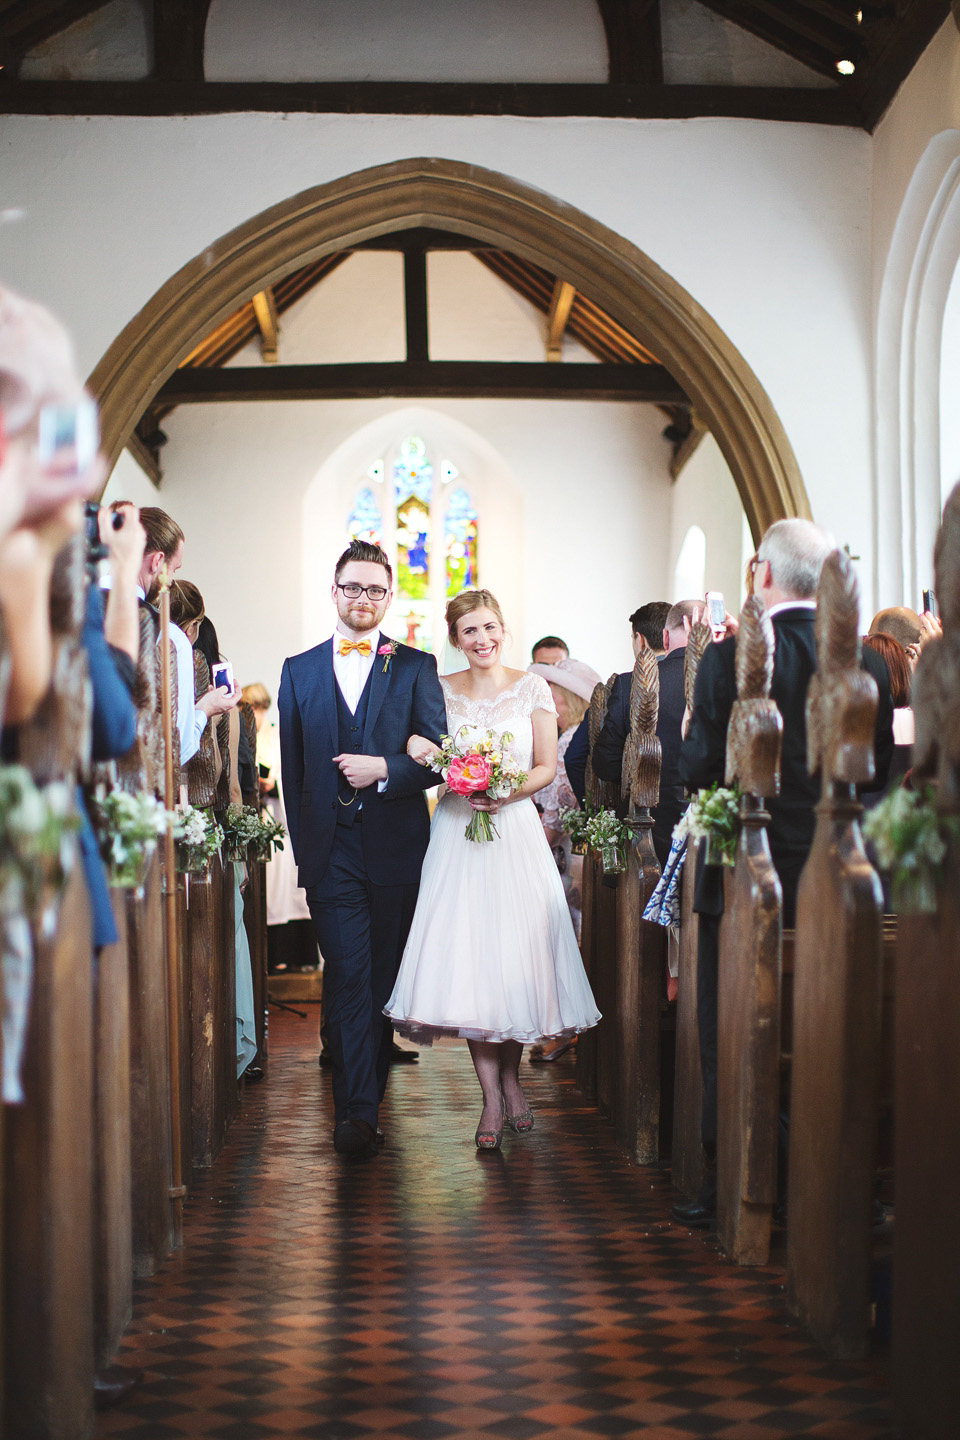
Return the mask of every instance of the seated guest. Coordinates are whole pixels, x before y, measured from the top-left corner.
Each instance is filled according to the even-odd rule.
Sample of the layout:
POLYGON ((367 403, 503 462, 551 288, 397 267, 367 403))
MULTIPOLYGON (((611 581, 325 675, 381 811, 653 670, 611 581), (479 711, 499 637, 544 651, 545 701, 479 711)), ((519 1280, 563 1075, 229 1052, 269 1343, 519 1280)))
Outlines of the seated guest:
POLYGON ((636 610, 629 618, 632 634, 632 645, 635 660, 644 648, 650 647, 659 660, 664 655, 663 636, 668 614, 671 608, 669 602, 649 602, 636 610))
MULTIPOLYGON (((754 593, 761 598, 773 622, 775 653, 771 692, 783 719, 780 795, 767 797, 769 849, 783 889, 783 926, 795 925, 797 887, 813 838, 821 784, 819 776, 807 772, 806 700, 809 681, 816 668, 815 626, 816 594, 823 563, 836 546, 830 533, 807 520, 791 519, 776 522, 764 535, 753 563, 754 593)), ((694 907, 699 916, 697 1013, 702 1080, 702 1139, 707 1165, 702 1192, 693 1202, 674 1205, 671 1212, 677 1220, 694 1227, 712 1226, 716 1215, 717 1070, 717 984, 720 919, 723 911, 723 882, 719 867, 706 867, 698 860, 694 907)), ((727 731, 736 692, 734 627, 728 624, 728 635, 708 646, 698 669, 691 723, 679 757, 679 776, 690 791, 724 781, 727 731)), ((876 681, 879 697, 875 731, 876 784, 885 784, 893 745, 891 689, 886 666, 876 651, 864 649, 862 664, 876 681)))
POLYGON ((915 732, 913 711, 910 707, 910 694, 912 679, 912 668, 905 648, 893 635, 882 631, 869 633, 863 640, 863 648, 874 650, 884 661, 889 675, 893 710, 893 748, 887 784, 881 789, 873 789, 862 797, 865 808, 872 808, 894 784, 901 780, 910 769, 915 732))
POLYGON ((582 661, 567 659, 552 665, 534 663, 528 669, 547 680, 558 712, 559 736, 557 770, 554 779, 534 796, 541 815, 541 821, 561 874, 572 921, 579 941, 582 857, 572 855, 570 837, 561 828, 561 811, 578 807, 577 798, 570 786, 564 766, 564 758, 570 743, 585 715, 595 686, 601 681, 599 675, 582 661))
POLYGON ((83 471, 56 458, 42 466, 38 456, 37 436, 40 411, 47 404, 70 406, 81 400, 83 392, 75 370, 70 340, 60 324, 45 309, 0 286, 0 597, 10 669, 1 718, 8 724, 22 724, 33 715, 49 687, 53 658, 49 613, 50 587, 55 556, 82 525, 81 501, 100 485, 105 471, 99 455, 83 471))
POLYGON ((537 641, 532 647, 531 658, 533 663, 552 665, 563 659, 569 658, 569 649, 565 642, 557 636, 548 635, 537 641))
MULTIPOLYGON (((673 831, 684 809, 684 789, 678 770, 685 702, 684 697, 685 652, 689 633, 702 607, 702 601, 683 600, 667 608, 655 647, 648 638, 650 621, 642 611, 652 611, 655 619, 662 607, 660 601, 642 608, 631 619, 639 618, 640 630, 635 632, 635 653, 639 654, 645 647, 664 653, 659 665, 660 692, 657 733, 661 746, 660 800, 652 810, 654 847, 661 867, 665 865, 670 849, 673 831)), ((593 768, 601 779, 620 784, 623 752, 630 725, 629 709, 632 671, 618 676, 613 687, 604 724, 597 738, 593 754, 593 768)))

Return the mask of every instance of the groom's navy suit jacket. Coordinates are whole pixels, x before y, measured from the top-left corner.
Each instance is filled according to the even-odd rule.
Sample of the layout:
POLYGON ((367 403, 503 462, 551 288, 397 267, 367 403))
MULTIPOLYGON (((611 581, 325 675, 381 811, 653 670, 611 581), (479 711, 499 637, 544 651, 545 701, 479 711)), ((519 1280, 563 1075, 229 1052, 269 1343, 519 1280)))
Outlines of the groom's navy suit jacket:
MULTIPOLYGON (((375 655, 369 682, 361 753, 385 757, 390 775, 382 793, 376 783, 361 790, 363 856, 369 880, 380 886, 417 883, 429 837, 429 816, 423 791, 438 782, 436 773, 411 760, 405 749, 410 736, 417 733, 437 743, 446 730, 445 704, 434 657, 399 643, 385 673, 383 656, 375 655)), ((331 639, 284 662, 279 693, 281 764, 287 825, 299 869, 300 885, 306 890, 320 882, 327 868, 337 828, 339 770, 332 758, 341 751, 331 639)))

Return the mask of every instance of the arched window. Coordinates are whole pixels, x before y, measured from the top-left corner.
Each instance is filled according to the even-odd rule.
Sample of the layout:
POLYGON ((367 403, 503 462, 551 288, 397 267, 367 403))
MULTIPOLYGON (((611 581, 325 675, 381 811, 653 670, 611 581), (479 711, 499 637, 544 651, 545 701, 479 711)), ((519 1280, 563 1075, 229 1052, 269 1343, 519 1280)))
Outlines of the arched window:
POLYGON ((674 572, 674 598, 703 595, 704 591, 706 568, 706 537, 702 527, 693 524, 688 530, 681 546, 674 572))
POLYGON ((446 597, 451 598, 466 588, 475 588, 477 584, 477 544, 478 518, 467 491, 459 487, 450 494, 445 521, 446 582, 446 597))
POLYGON ((395 571, 395 600, 388 624, 399 639, 424 651, 442 650, 444 635, 443 612, 447 598, 478 584, 478 512, 455 464, 443 457, 434 462, 422 437, 409 436, 400 443, 395 460, 372 459, 346 522, 348 535, 382 544, 390 556, 395 571))
POLYGON ((394 466, 394 476, 396 507, 397 579, 397 597, 420 600, 429 598, 430 584, 431 510, 433 467, 426 458, 426 446, 420 437, 410 437, 401 444, 401 453, 394 466))
POLYGON ((383 535, 383 524, 382 515, 371 488, 364 487, 357 494, 355 506, 348 519, 347 530, 349 539, 357 539, 373 543, 381 543, 383 535))

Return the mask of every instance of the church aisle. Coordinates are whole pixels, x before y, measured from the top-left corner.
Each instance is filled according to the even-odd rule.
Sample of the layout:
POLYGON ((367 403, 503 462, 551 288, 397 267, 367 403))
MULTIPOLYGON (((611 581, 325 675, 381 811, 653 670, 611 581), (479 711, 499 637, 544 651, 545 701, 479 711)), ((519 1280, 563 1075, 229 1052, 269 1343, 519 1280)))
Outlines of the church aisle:
POLYGON ((784 1305, 780 1270, 737 1270, 717 1255, 714 1239, 690 1234, 668 1221, 669 1177, 628 1167, 615 1151, 610 1128, 579 1102, 570 1062, 523 1070, 538 1126, 530 1138, 507 1135, 501 1155, 477 1155, 472 1142, 480 1098, 465 1045, 450 1043, 423 1053, 419 1065, 395 1067, 383 1122, 389 1141, 381 1156, 360 1164, 343 1162, 330 1148, 329 1072, 317 1070, 315 1010, 306 1021, 271 1012, 270 1079, 250 1090, 215 1170, 196 1184, 185 1214, 185 1248, 138 1288, 134 1321, 118 1360, 147 1370, 145 1383, 123 1408, 99 1416, 96 1435, 155 1440, 214 1436, 234 1440, 279 1436, 318 1440, 440 1440, 479 1435, 495 1440, 581 1440, 647 1434, 659 1440, 770 1440, 818 1434, 832 1440, 880 1440, 890 1434, 885 1380, 877 1366, 828 1363, 791 1320, 784 1305))

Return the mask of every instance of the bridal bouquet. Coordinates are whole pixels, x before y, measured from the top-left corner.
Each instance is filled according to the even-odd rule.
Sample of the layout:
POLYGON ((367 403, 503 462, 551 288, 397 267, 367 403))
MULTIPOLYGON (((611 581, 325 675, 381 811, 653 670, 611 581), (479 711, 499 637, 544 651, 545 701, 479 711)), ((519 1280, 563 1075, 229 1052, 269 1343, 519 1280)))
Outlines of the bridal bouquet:
MULTIPOLYGON (((452 736, 443 736, 441 748, 430 765, 441 774, 449 790, 467 798, 474 795, 484 795, 492 799, 505 800, 525 783, 527 776, 505 748, 514 737, 506 731, 499 737, 490 729, 483 738, 464 737, 465 726, 452 736)), ((473 841, 491 841, 497 833, 489 812, 474 810, 465 830, 466 839, 473 841)))

